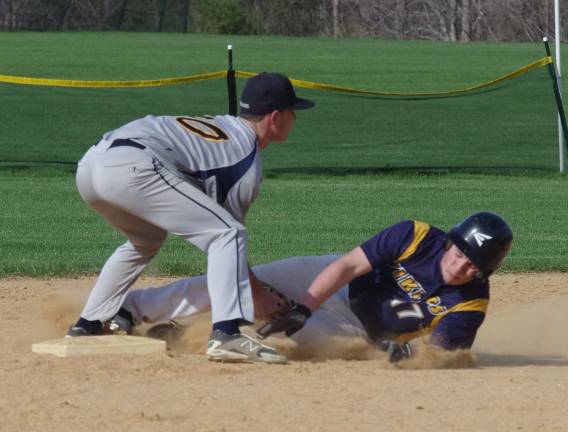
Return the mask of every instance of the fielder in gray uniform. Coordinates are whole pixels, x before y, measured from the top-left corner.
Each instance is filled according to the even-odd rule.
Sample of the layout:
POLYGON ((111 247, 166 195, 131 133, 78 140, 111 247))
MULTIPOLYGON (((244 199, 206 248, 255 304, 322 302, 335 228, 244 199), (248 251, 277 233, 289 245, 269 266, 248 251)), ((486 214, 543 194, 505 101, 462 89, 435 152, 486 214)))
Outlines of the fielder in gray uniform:
POLYGON ((315 103, 297 97, 288 78, 278 73, 262 73, 248 80, 242 93, 240 103, 240 118, 227 115, 201 117, 181 116, 146 116, 105 134, 100 142, 91 148, 79 162, 77 174, 77 186, 81 197, 111 225, 127 237, 127 241, 116 250, 103 267, 77 323, 68 330, 68 337, 98 335, 104 332, 103 324, 116 316, 128 291, 149 262, 156 255, 169 232, 194 244, 208 255, 207 287, 211 303, 213 328, 207 352, 211 360, 283 363, 287 359, 274 350, 240 333, 238 325, 252 323, 255 318, 266 319, 279 308, 279 298, 263 288, 262 282, 255 277, 248 264, 245 220, 249 207, 258 194, 262 176, 260 152, 272 142, 286 141, 295 121, 295 110, 312 108, 315 103))

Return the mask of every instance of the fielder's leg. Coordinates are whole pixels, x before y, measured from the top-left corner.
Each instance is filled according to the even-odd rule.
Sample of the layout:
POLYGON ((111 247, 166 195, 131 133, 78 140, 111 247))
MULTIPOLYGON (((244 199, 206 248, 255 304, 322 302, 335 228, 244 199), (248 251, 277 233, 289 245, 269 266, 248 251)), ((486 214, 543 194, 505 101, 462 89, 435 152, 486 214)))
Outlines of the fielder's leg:
POLYGON ((129 240, 117 249, 107 261, 88 299, 77 326, 70 330, 70 335, 95 334, 102 332, 101 322, 111 318, 119 309, 127 292, 145 267, 158 251, 166 237, 167 232, 126 211, 116 199, 117 191, 124 203, 128 203, 128 190, 138 174, 136 168, 143 164, 144 159, 137 153, 132 158, 120 151, 112 152, 109 157, 106 153, 101 154, 97 148, 93 147, 80 162, 77 174, 77 187, 83 199, 96 210, 111 225, 126 236, 129 240))
MULTIPOLYGON (((78 179, 79 189, 85 200, 103 213, 102 209, 121 209, 127 214, 146 222, 157 241, 151 242, 138 231, 133 232, 129 224, 108 214, 103 214, 111 224, 126 234, 130 241, 110 259, 108 274, 117 279, 122 276, 115 273, 116 267, 128 275, 122 285, 129 286, 146 264, 144 260, 154 255, 168 231, 189 241, 208 253, 208 285, 212 303, 213 322, 236 319, 252 322, 254 311, 250 283, 248 279, 246 230, 227 211, 197 188, 174 175, 164 168, 148 151, 130 147, 118 147, 82 160, 83 166, 88 165, 89 170, 82 169, 78 179), (142 258, 133 256, 133 250, 139 251, 142 258)), ((108 314, 96 304, 95 297, 89 306, 90 318, 108 319, 108 314)), ((118 289, 114 281, 109 291, 118 289)))

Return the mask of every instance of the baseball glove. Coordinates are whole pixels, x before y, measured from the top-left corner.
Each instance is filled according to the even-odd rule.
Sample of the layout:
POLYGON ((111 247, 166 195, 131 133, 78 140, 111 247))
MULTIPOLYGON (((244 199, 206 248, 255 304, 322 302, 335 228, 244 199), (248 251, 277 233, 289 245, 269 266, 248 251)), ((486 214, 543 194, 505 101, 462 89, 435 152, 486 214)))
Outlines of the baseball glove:
POLYGON ((303 304, 295 303, 294 305, 285 316, 271 321, 259 328, 256 332, 259 339, 263 339, 275 333, 284 332, 287 337, 291 336, 303 328, 306 322, 311 317, 311 310, 303 304))
POLYGON ((279 303, 279 309, 275 312, 274 312, 270 318, 273 320, 281 318, 288 314, 289 311, 298 303, 291 299, 290 299, 277 289, 270 285, 264 282, 264 288, 270 293, 276 296, 279 300, 278 305, 279 303))

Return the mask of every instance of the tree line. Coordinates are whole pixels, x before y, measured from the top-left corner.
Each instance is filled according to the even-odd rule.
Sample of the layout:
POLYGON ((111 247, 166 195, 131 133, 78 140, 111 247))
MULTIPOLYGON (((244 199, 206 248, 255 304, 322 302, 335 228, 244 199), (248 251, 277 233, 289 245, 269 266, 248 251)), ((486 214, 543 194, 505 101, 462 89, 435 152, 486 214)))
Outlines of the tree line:
MULTIPOLYGON (((352 37, 358 36, 388 39, 422 39, 440 41, 540 41, 543 36, 554 38, 554 0, 295 0, 0 0, 0 28, 7 30, 109 30, 268 35, 352 37)), ((561 8, 561 21, 567 22, 568 10, 561 8)), ((561 39, 566 41, 566 32, 562 31, 561 39)))

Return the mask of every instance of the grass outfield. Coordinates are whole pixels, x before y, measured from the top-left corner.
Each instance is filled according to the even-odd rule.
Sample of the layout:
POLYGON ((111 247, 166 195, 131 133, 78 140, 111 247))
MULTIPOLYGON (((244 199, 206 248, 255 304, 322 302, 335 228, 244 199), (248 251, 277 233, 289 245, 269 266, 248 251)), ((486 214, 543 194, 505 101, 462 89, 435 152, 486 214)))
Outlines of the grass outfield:
POLYGON ((381 90, 392 91, 444 90, 449 87, 473 84, 494 78, 526 63, 527 59, 540 58, 546 54, 541 43, 445 43, 422 41, 383 41, 375 39, 348 39, 281 37, 260 37, 159 33, 67 32, 2 32, 0 36, 3 43, 1 74, 8 74, 67 79, 147 79, 164 78, 227 69, 227 44, 234 44, 235 68, 254 71, 275 70, 303 79, 327 82, 341 81, 344 85, 357 86, 376 85, 379 78, 381 90))
MULTIPOLYGON (((235 68, 248 71, 279 70, 295 78, 387 92, 434 92, 466 87, 491 80, 544 56, 543 44, 527 44, 399 42, 364 39, 245 37, 143 33, 1 33, 5 48, 0 73, 64 79, 111 80, 154 79, 189 75, 226 69, 226 43, 235 44, 235 68)), ((340 170, 408 167, 417 168, 457 167, 473 171, 488 167, 499 170, 528 168, 550 171, 558 169, 555 106, 547 68, 540 69, 510 82, 499 90, 471 96, 431 100, 397 100, 357 97, 327 92, 300 90, 302 94, 314 99, 318 109, 301 113, 289 147, 276 149, 264 159, 267 169, 315 171, 332 168, 340 170)), ((0 139, 0 162, 64 161, 72 164, 106 131, 146 114, 211 114, 227 111, 226 83, 223 79, 184 85, 144 89, 78 89, 12 85, 0 85, 0 116, 3 120, 3 133, 0 139)))
MULTIPOLYGON (((313 255, 347 251, 383 228, 402 219, 420 219, 446 229, 471 212, 486 209, 497 211, 510 221, 515 234, 514 248, 505 266, 508 271, 526 271, 565 270, 568 259, 568 236, 561 234, 566 232, 568 191, 566 178, 561 176, 522 177, 514 176, 442 174, 438 175, 406 175, 396 174, 332 177, 320 176, 283 176, 265 179, 261 196, 252 208, 248 223, 250 235, 250 262, 256 264, 292 255, 313 255)), ((0 275, 23 274, 38 276, 74 274, 98 271, 108 256, 124 240, 104 223, 100 217, 82 202, 76 191, 72 174, 61 170, 2 171, 0 175, 0 193, 5 203, 0 210, 3 223, 0 229, 1 246, 0 275)), ((150 268, 156 274, 195 274, 205 270, 204 256, 193 246, 188 247, 177 238, 170 238, 150 268)))
MULTIPOLYGON (((505 92, 453 100, 450 109, 443 103, 426 102, 420 120, 403 105, 386 105, 381 102, 319 94, 316 109, 300 113, 296 129, 288 144, 271 146, 263 155, 266 178, 259 201, 252 207, 248 223, 251 238, 250 259, 253 264, 287 256, 345 252, 387 225, 406 218, 421 219, 446 229, 471 212, 484 209, 497 211, 510 221, 515 233, 515 245, 505 270, 564 271, 568 268, 568 176, 555 174, 557 151, 555 121, 547 86, 535 81, 520 105, 517 98, 525 87, 510 86, 505 92), (439 143, 444 135, 454 146, 439 143), (544 99, 533 93, 543 89, 544 99), (352 132, 341 125, 355 126, 352 132)), ((150 79, 181 76, 226 68, 226 43, 234 43, 237 70, 278 70, 296 78, 385 91, 441 91, 487 81, 543 56, 541 44, 391 42, 363 39, 348 40, 129 33, 23 33, 0 33, 4 48, 0 74, 69 79, 150 79)), ((221 112, 227 110, 223 82, 198 84, 200 90, 189 98, 176 87, 144 91, 135 97, 131 90, 103 91, 1 86, 3 129, 0 144, 0 162, 0 275, 69 275, 97 271, 122 239, 81 201, 75 189, 72 164, 45 168, 32 164, 30 160, 76 160, 100 134, 132 118, 151 112, 159 114, 221 112), (16 165, 13 160, 28 160, 16 165)), ((203 254, 175 239, 170 239, 149 270, 161 274, 190 274, 205 271, 203 254)))

